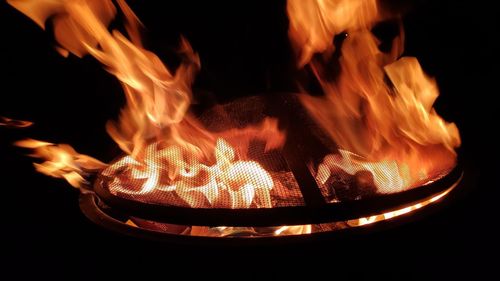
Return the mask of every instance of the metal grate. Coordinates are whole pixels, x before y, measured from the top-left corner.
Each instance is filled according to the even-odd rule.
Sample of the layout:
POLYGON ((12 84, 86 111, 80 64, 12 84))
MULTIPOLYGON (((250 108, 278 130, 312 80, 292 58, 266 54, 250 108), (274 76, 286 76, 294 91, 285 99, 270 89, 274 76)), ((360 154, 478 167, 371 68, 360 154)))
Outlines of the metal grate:
MULTIPOLYGON (((254 138, 255 131, 236 130, 235 134, 225 134, 224 139, 235 148, 235 160, 250 161, 256 163, 270 175, 272 188, 233 188, 231 180, 239 177, 243 182, 254 183, 254 186, 266 186, 266 178, 261 173, 233 174, 229 177, 229 181, 218 180, 210 182, 209 171, 197 171, 196 175, 182 178, 173 189, 165 176, 168 172, 166 166, 158 168, 160 177, 151 174, 143 175, 142 179, 131 179, 131 173, 141 173, 131 165, 126 165, 121 169, 106 175, 106 170, 101 174, 102 186, 116 197, 155 205, 192 208, 237 209, 266 209, 284 207, 297 207, 304 206, 316 208, 336 203, 362 200, 403 191, 395 184, 396 178, 390 178, 397 173, 389 165, 377 172, 389 179, 387 185, 376 184, 373 175, 369 170, 377 167, 363 167, 356 169, 357 164, 344 155, 305 113, 298 100, 292 95, 272 97, 269 101, 262 97, 250 97, 223 105, 218 105, 198 117, 205 127, 215 135, 233 129, 241 129, 261 123, 267 116, 281 116, 280 123, 286 128, 287 134, 286 142, 283 148, 267 151, 263 139, 254 138), (326 165, 331 173, 326 181, 321 181, 318 176, 319 168, 322 164, 326 165), (152 180, 154 184, 144 192, 137 188, 152 180), (250 203, 243 204, 237 203, 243 198, 251 198, 250 203), (352 171, 344 171, 341 167, 354 167, 352 171)), ((437 179, 450 172, 447 170, 421 181, 414 186, 420 186, 437 179)), ((155 157, 156 150, 150 150, 151 156, 155 157)))
MULTIPOLYGON (((267 170, 272 179, 272 188, 268 191, 263 188, 241 187, 235 192, 229 181, 210 180, 208 172, 203 170, 199 171, 197 176, 191 177, 184 177, 176 182, 175 190, 166 180, 167 168, 157 167, 160 171, 160 178, 153 181, 157 183, 151 190, 143 187, 156 175, 146 175, 142 180, 131 177, 139 167, 129 165, 114 172, 103 171, 106 186, 113 195, 120 197, 148 203, 171 206, 202 208, 255 208, 301 206, 304 202, 298 184, 290 170, 286 168, 286 162, 279 153, 268 153, 264 155, 257 155, 255 161, 263 166, 282 167, 279 171, 267 170), (252 202, 248 207, 233 202, 242 199, 239 197, 253 197, 252 202), (271 205, 269 206, 264 203, 266 196, 265 192, 269 192, 271 205)), ((261 174, 250 173, 243 176, 244 182, 265 185, 263 178, 261 174)))
MULTIPOLYGON (((103 172, 106 177, 106 185, 110 192, 116 196, 154 204, 203 208, 255 208, 293 206, 299 206, 304 204, 298 184, 280 153, 276 152, 270 153, 261 153, 259 147, 251 145, 249 148, 252 162, 246 161, 250 167, 255 167, 259 162, 259 167, 268 167, 266 174, 272 178, 272 187, 267 183, 268 177, 251 171, 245 174, 238 174, 237 170, 239 163, 233 164, 236 172, 228 171, 221 178, 214 175, 213 167, 203 168, 196 172, 190 171, 193 175, 185 176, 179 175, 175 182, 169 184, 167 175, 168 171, 166 167, 155 166, 153 171, 149 174, 136 175, 147 170, 143 167, 130 164, 120 169, 113 171, 114 167, 103 172), (244 205, 237 202, 244 200, 249 197, 252 204, 244 205), (270 199, 271 204, 264 201, 270 199)), ((120 158, 117 162, 124 161, 120 158)))

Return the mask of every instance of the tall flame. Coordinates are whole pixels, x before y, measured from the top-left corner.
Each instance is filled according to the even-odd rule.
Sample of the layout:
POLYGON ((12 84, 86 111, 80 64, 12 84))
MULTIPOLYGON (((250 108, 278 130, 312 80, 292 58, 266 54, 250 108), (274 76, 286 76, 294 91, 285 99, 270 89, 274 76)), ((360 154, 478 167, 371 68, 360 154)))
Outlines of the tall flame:
POLYGON ((180 144, 189 145, 183 141, 181 123, 191 102, 190 84, 199 65, 199 58, 184 39, 181 43, 181 53, 186 59, 174 75, 167 69, 156 55, 144 49, 140 40, 139 31, 141 24, 131 10, 123 0, 117 1, 127 21, 126 29, 131 41, 120 32, 116 30, 109 32, 107 26, 118 12, 111 0, 58 0, 26 1, 12 0, 8 2, 43 27, 49 15, 53 19, 55 38, 63 50, 79 56, 90 54, 102 63, 108 71, 117 77, 121 82, 125 92, 127 100, 126 106, 122 112, 119 123, 108 123, 108 132, 124 151, 135 156, 143 149, 145 142, 153 138, 169 139, 180 144), (172 137, 165 138, 163 130, 168 130, 172 137))
MULTIPOLYGON (((411 57, 400 57, 403 49, 403 30, 395 40, 389 53, 380 52, 378 39, 371 33, 371 28, 383 17, 375 0, 314 0, 308 1, 288 0, 288 13, 290 21, 289 36, 298 53, 298 63, 300 67, 309 64, 325 93, 324 97, 301 96, 301 101, 308 110, 310 114, 336 143, 341 150, 356 154, 360 160, 378 167, 379 172, 374 174, 376 184, 380 191, 384 192, 384 184, 392 186, 391 191, 399 191, 438 172, 448 169, 454 165, 456 157, 454 149, 460 145, 460 138, 456 124, 445 122, 436 112, 433 105, 439 94, 435 81, 424 74, 417 60, 411 57), (335 59, 334 52, 338 53, 339 77, 333 77, 330 61, 335 59), (348 33, 340 48, 336 50, 333 41, 333 37, 344 32, 348 33), (392 178, 392 183, 381 177, 392 178), (321 58, 312 55, 322 54, 321 58)), ((328 162, 326 158, 321 169, 320 181, 324 181, 327 170, 339 165, 340 160, 328 162)), ((340 152, 345 161, 352 155, 340 152)), ((343 164, 343 169, 347 172, 354 169, 343 164)))
MULTIPOLYGON (((8 0, 9 4, 28 16, 43 28, 49 17, 53 22, 55 38, 59 45, 58 50, 63 55, 73 54, 80 57, 89 54, 102 63, 109 72, 118 78, 123 87, 126 98, 126 104, 122 111, 118 122, 107 122, 107 132, 127 155, 108 167, 103 174, 107 176, 128 168, 129 181, 145 180, 139 187, 128 188, 128 181, 116 178, 111 187, 112 192, 147 194, 153 190, 175 191, 182 199, 192 206, 198 206, 197 195, 203 193, 210 203, 215 202, 219 189, 227 191, 230 200, 224 200, 232 208, 248 208, 253 201, 259 206, 270 207, 269 190, 274 186, 270 176, 257 162, 245 161, 243 152, 236 155, 234 150, 223 138, 251 132, 252 128, 214 134, 206 131, 188 111, 191 101, 191 87, 195 72, 200 68, 200 60, 186 40, 182 38, 179 53, 183 62, 173 74, 157 56, 143 47, 140 35, 141 22, 124 0, 116 0, 117 6, 110 0, 8 0), (108 31, 108 25, 119 12, 124 17, 126 35, 116 30, 108 31), (205 188, 188 181, 194 177, 204 177, 199 182, 204 182, 205 188), (163 185, 160 180, 166 176, 169 184, 163 185)), ((28 140, 17 145, 34 148, 37 156, 47 161, 37 166, 38 170, 52 176, 68 178, 68 174, 78 173, 82 170, 74 162, 83 157, 68 146, 39 143, 28 140)), ((265 149, 276 148, 282 144, 284 139, 275 121, 265 120, 261 126, 255 127, 252 137, 269 140, 265 149)), ((84 179, 73 179, 71 184, 79 185, 84 179)), ((245 147, 239 143, 239 150, 245 151, 245 147)))

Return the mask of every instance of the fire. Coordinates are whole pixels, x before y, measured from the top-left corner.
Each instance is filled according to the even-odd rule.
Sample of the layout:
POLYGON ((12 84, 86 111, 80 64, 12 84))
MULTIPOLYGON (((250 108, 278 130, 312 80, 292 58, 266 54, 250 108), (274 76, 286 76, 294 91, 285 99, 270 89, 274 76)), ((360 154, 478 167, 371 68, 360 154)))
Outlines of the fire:
MULTIPOLYGON (((16 145, 34 150, 32 156, 43 160, 35 165, 37 171, 54 177, 66 179, 72 186, 90 188, 87 176, 98 173, 108 180, 107 187, 112 194, 129 196, 137 200, 152 198, 159 194, 176 198, 161 203, 199 208, 273 208, 271 192, 281 187, 276 186, 271 172, 247 156, 251 141, 256 140, 265 142, 265 151, 281 148, 286 136, 279 130, 277 119, 267 118, 260 124, 218 132, 209 132, 189 110, 192 100, 191 86, 201 61, 186 39, 181 38, 179 52, 181 63, 177 70, 168 69, 158 56, 144 48, 140 34, 142 24, 124 0, 7 0, 10 4, 45 29, 45 23, 51 19, 58 51, 64 56, 92 56, 120 81, 126 98, 126 103, 118 119, 108 122, 106 130, 125 154, 109 165, 77 151, 67 144, 55 144, 31 139, 19 141, 16 145), (124 33, 107 27, 117 15, 124 19, 124 33)), ((435 81, 426 75, 415 58, 401 57, 403 49, 403 32, 395 39, 389 52, 380 52, 378 39, 371 33, 371 28, 385 16, 375 0, 288 0, 287 8, 290 21, 289 36, 297 52, 299 67, 309 66, 322 86, 324 97, 300 96, 302 104, 338 147, 315 168, 315 178, 323 186, 339 169, 361 181, 360 188, 373 182, 378 193, 393 193, 427 182, 437 175, 450 169, 456 162, 455 148, 461 144, 457 126, 443 120, 434 110, 433 105, 439 94, 435 81), (334 45, 333 38, 342 33, 348 34, 340 45, 334 45), (333 69, 332 60, 338 60, 338 69, 333 69), (340 73, 337 78, 330 73, 340 73)), ((190 230, 191 235, 224 236, 241 233, 279 235, 312 233, 312 225, 269 227, 213 227, 193 226, 190 230)), ((445 192, 431 199, 403 209, 346 222, 355 226, 391 218, 415 210, 444 196, 445 192)), ((32 123, 0 117, 0 126, 26 127, 32 123)))
POLYGON ((219 227, 208 227, 192 226, 187 234, 194 236, 224 237, 237 236, 255 237, 274 236, 280 236, 295 235, 308 234, 312 233, 312 225, 295 225, 293 226, 267 227, 227 227, 223 226, 219 227))
POLYGON ((332 167, 337 167, 352 175, 353 175, 361 171, 369 171, 373 176, 375 184, 380 192, 385 193, 389 193, 397 191, 401 191, 411 183, 404 181, 408 179, 408 170, 400 169, 396 161, 390 161, 386 160, 374 163, 366 161, 367 160, 348 151, 339 149, 339 154, 331 154, 326 156, 321 164, 319 164, 316 177, 319 182, 324 185, 330 177, 332 172, 332 167))
POLYGON ((24 128, 29 127, 33 125, 33 122, 29 121, 22 120, 18 120, 2 116, 0 116, 0 127, 15 128, 24 128))
POLYGON ((376 0, 315 0, 311 1, 293 0, 287 0, 287 8, 290 21, 289 35, 293 44, 299 51, 299 66, 303 66, 310 62, 314 53, 331 53, 335 50, 332 41, 334 36, 350 29, 369 26, 377 19, 378 13, 376 0))
MULTIPOLYGON (((9 0, 8 3, 29 17, 44 29, 47 19, 52 20, 59 53, 65 56, 72 54, 79 57, 90 55, 102 63, 104 67, 120 81, 126 97, 126 103, 117 122, 111 121, 107 124, 107 131, 126 155, 105 169, 102 175, 115 177, 110 187, 113 193, 144 195, 156 190, 174 192, 191 207, 200 207, 206 204, 232 208, 248 208, 252 204, 258 207, 271 207, 269 191, 274 185, 270 175, 257 162, 245 160, 246 146, 252 138, 267 141, 266 150, 281 146, 285 138, 278 129, 276 120, 267 119, 259 126, 218 133, 209 132, 188 112, 191 101, 191 86, 196 72, 200 66, 200 59, 185 39, 181 39, 179 54, 183 61, 174 73, 166 67, 156 55, 143 47, 140 35, 141 22, 126 3, 122 0, 116 0, 117 6, 110 0, 9 0), (109 31, 107 26, 118 13, 124 17, 126 34, 116 30, 109 31), (246 141, 234 140, 239 145, 236 152, 229 138, 250 133, 254 133, 246 141)), ((52 176, 65 178, 74 186, 80 186, 84 181, 83 175, 87 168, 103 168, 107 166, 92 158, 77 153, 69 145, 57 145, 29 140, 16 144, 34 149, 36 157, 45 159, 44 163, 36 165, 38 171, 52 176)))
POLYGON ((375 0, 358 0, 354 1, 332 0, 315 0, 311 1, 289 0, 287 6, 290 23, 289 35, 298 55, 298 66, 309 65, 322 86, 324 97, 301 96, 301 101, 310 114, 339 147, 339 154, 335 153, 326 157, 317 172, 317 181, 324 183, 336 166, 351 174, 361 169, 372 172, 378 191, 383 193, 400 191, 413 186, 451 168, 455 164, 456 156, 454 149, 460 145, 459 133, 455 124, 444 121, 436 112, 433 105, 439 93, 436 83, 424 73, 416 59, 411 57, 399 57, 403 49, 403 31, 393 42, 392 49, 387 53, 380 51, 378 39, 370 32, 371 28, 384 17, 375 0), (344 32, 348 33, 339 49, 335 49, 332 37, 344 32), (339 69, 333 69, 331 61, 338 57, 339 69), (332 69, 340 73, 338 77, 334 77, 332 69))
POLYGON ((89 184, 84 177, 84 176, 96 171, 100 170, 107 166, 107 165, 89 156, 77 153, 71 146, 64 144, 57 145, 52 143, 30 139, 29 139, 16 142, 16 145, 21 147, 28 148, 33 150, 33 157, 44 159, 44 162, 39 164, 37 163, 34 164, 37 171, 47 175, 59 178, 63 178, 73 186, 79 188, 89 184))
POLYGON ((146 149, 148 155, 143 164, 128 156, 124 157, 103 171, 103 175, 112 178, 109 188, 112 193, 123 193, 133 195, 145 195, 158 190, 169 192, 174 192, 191 207, 205 207, 214 206, 230 208, 249 208, 253 201, 259 207, 271 208, 270 192, 274 185, 271 176, 257 162, 236 160, 234 150, 229 144, 222 139, 218 139, 215 149, 215 161, 214 165, 208 165, 195 159, 184 159, 181 150, 178 146, 171 146, 164 148, 158 148, 157 142, 152 144, 146 149), (127 176, 116 177, 116 170, 127 170, 127 176), (138 180, 142 180, 142 184, 133 183, 133 188, 128 187, 131 178, 138 180))
POLYGON ((361 226, 375 223, 380 221, 387 220, 406 214, 421 208, 425 206, 435 202, 442 198, 452 191, 455 186, 454 186, 436 195, 431 198, 417 203, 410 206, 392 211, 377 215, 372 215, 374 216, 360 218, 347 221, 347 224, 352 227, 361 226))

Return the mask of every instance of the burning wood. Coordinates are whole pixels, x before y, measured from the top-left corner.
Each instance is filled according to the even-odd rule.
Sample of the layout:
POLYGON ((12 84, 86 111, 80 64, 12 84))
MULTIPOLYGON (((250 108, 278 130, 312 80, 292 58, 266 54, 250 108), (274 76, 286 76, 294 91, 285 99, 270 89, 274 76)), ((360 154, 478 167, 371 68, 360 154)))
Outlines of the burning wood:
POLYGON ((373 176, 370 172, 365 170, 359 171, 352 175, 339 168, 330 170, 331 174, 325 183, 321 185, 323 193, 329 202, 341 201, 356 200, 371 197, 377 194, 377 188, 373 180, 373 176))

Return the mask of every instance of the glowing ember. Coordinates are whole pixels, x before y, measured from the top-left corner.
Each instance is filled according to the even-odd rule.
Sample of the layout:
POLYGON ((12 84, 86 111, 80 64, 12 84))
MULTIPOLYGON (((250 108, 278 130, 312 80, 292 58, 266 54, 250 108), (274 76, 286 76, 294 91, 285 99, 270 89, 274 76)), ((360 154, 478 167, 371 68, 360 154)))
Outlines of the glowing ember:
POLYGON ((331 43, 334 36, 348 30, 372 25, 374 21, 379 18, 377 7, 377 0, 314 0, 310 1, 296 0, 287 0, 287 7, 290 23, 289 34, 292 42, 299 51, 299 66, 303 66, 310 62, 314 53, 334 52, 334 47, 331 43))
POLYGON ((289 35, 299 55, 299 66, 310 65, 324 92, 324 97, 301 96, 301 101, 315 120, 338 146, 340 155, 328 155, 318 167, 316 178, 320 182, 324 184, 336 166, 350 174, 366 169, 372 173, 378 191, 383 193, 396 192, 409 188, 433 176, 437 173, 448 170, 455 165, 456 155, 454 149, 460 145, 460 139, 457 127, 452 123, 445 122, 434 110, 433 104, 438 96, 438 88, 435 82, 424 74, 417 60, 409 57, 399 58, 403 49, 403 32, 394 40, 391 52, 385 53, 379 50, 379 41, 371 32, 371 28, 383 18, 375 0, 332 0, 328 1, 316 0, 310 1, 288 0, 288 12, 290 23, 289 35), (335 49, 332 38, 343 32, 348 32, 339 49, 335 49), (334 53, 339 54, 339 70, 332 71, 329 61, 335 59, 334 53), (315 53, 322 53, 322 58, 312 58, 315 53), (340 72, 338 77, 329 74, 340 72))
POLYGON ((226 237, 235 237, 240 236, 251 237, 274 236, 298 235, 303 234, 311 234, 311 225, 299 225, 297 226, 266 227, 203 227, 193 226, 187 234, 194 236, 226 237))
POLYGON ((324 158, 323 163, 319 164, 316 177, 319 182, 324 185, 331 176, 332 170, 335 171, 335 167, 339 168, 351 175, 353 175, 361 171, 368 171, 373 175, 374 183, 379 191, 383 193, 388 193, 401 191, 408 186, 408 182, 404 182, 405 176, 399 172, 401 172, 396 162, 387 160, 375 163, 367 162, 366 160, 359 156, 344 150, 339 150, 339 154, 330 154, 324 158))
POLYGON ((236 160, 234 150, 224 140, 220 139, 216 143, 214 165, 203 164, 195 159, 187 159, 183 158, 182 152, 178 146, 172 146, 160 149, 156 143, 149 146, 146 150, 147 155, 143 164, 128 156, 124 157, 103 171, 102 175, 111 177, 113 181, 109 184, 109 188, 112 193, 123 193, 133 195, 146 195, 154 191, 160 190, 170 192, 174 192, 188 204, 192 207, 205 207, 214 206, 230 208, 249 208, 253 201, 257 207, 271 208, 271 201, 269 192, 273 187, 273 181, 270 175, 257 162, 236 160), (116 177, 116 171, 127 169, 127 175, 116 177), (142 180, 142 184, 137 184, 135 180, 142 180), (128 187, 132 182, 134 186, 128 187))

